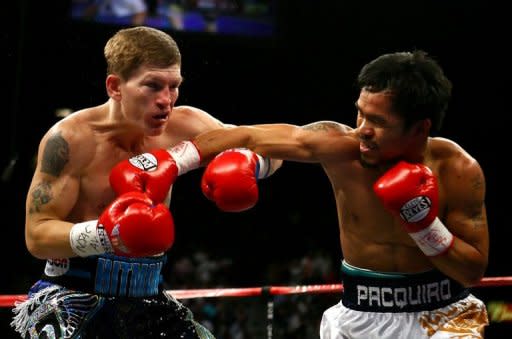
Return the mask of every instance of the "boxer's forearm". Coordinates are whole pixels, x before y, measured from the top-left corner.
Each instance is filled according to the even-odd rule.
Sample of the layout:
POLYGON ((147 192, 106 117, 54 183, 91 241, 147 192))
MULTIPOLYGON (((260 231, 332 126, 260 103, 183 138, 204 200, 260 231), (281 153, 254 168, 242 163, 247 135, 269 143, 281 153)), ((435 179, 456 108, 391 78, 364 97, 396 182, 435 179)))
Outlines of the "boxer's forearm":
MULTIPOLYGON (((199 135, 194 141, 201 154, 201 161, 202 165, 209 163, 214 156, 224 150, 238 147, 247 148, 263 156, 279 159, 302 159, 304 152, 303 148, 293 136, 295 131, 299 130, 298 126, 283 124, 269 124, 267 125, 239 126, 227 129, 217 129, 199 135)), ((277 162, 275 168, 281 166, 277 162)))
POLYGON ((49 220, 28 225, 26 233, 26 245, 29 252, 35 257, 41 259, 63 258, 67 258, 76 256, 70 245, 69 238, 70 231, 74 224, 68 222, 56 220, 49 220))
POLYGON ((430 259, 440 271, 454 279, 466 287, 477 285, 484 275, 487 265, 487 259, 485 255, 481 253, 475 248, 457 237, 455 237, 453 243, 453 244, 449 250, 441 255, 433 257, 430 257, 430 259))

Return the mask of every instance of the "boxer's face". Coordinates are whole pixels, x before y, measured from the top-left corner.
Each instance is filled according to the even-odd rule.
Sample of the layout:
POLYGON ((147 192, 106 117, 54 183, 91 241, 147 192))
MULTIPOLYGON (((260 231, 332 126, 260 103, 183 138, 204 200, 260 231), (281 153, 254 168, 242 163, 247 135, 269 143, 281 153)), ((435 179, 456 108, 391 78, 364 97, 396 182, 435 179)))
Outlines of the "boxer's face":
POLYGON ((181 69, 180 65, 175 65, 165 68, 158 68, 147 66, 140 67, 129 80, 124 83, 123 88, 123 108, 127 118, 134 121, 144 129, 144 134, 152 136, 161 134, 164 130, 172 110, 175 104, 179 94, 179 88, 182 82, 181 69))
POLYGON ((391 95, 387 92, 372 93, 363 89, 355 105, 358 112, 357 117, 357 132, 360 142, 360 154, 361 160, 364 164, 372 166, 387 162, 401 157, 406 151, 410 136, 404 129, 403 119, 392 113, 391 107, 392 99, 391 95))

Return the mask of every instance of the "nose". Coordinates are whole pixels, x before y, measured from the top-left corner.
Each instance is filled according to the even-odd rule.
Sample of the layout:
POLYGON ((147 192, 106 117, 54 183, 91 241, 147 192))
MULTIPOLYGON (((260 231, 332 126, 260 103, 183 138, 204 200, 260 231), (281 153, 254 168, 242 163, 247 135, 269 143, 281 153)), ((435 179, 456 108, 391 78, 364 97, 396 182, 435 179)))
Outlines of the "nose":
POLYGON ((364 140, 368 140, 372 138, 374 134, 374 130, 373 129, 366 121, 367 120, 361 120, 358 127, 358 134, 360 138, 364 140))
POLYGON ((171 94, 173 93, 168 90, 163 90, 159 95, 157 98, 156 102, 157 106, 161 109, 164 109, 170 107, 173 101, 174 96, 171 94))

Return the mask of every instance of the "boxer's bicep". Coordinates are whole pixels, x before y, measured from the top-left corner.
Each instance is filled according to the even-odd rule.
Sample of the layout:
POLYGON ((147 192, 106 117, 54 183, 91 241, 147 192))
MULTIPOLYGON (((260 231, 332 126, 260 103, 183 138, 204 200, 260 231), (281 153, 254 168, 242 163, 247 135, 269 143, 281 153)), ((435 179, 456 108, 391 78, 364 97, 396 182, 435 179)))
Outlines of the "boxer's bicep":
POLYGON ((482 254, 487 255, 488 249, 488 227, 485 203, 485 179, 482 170, 476 162, 464 168, 464 172, 458 175, 450 181, 447 188, 448 194, 448 205, 446 218, 448 226, 457 237, 474 247, 482 254))
POLYGON ((302 140, 303 148, 308 150, 308 161, 321 163, 332 160, 333 158, 338 160, 342 159, 349 149, 348 127, 337 122, 329 121, 319 121, 301 127, 300 135, 302 140))
POLYGON ((57 241, 61 238, 65 240, 67 232, 67 227, 63 227, 64 221, 77 201, 79 189, 79 179, 75 174, 74 165, 70 161, 69 145, 59 132, 43 138, 38 152, 36 168, 26 198, 25 234, 27 245, 31 252, 35 252, 51 243, 53 238, 57 241))
POLYGON ((56 217, 64 218, 69 212, 75 203, 78 196, 79 182, 78 177, 73 173, 76 173, 75 165, 70 160, 71 156, 70 145, 60 132, 55 132, 47 136, 42 140, 37 157, 37 164, 27 197, 27 215, 47 214, 49 218, 52 214, 56 217))
POLYGON ((333 142, 337 142, 336 139, 346 134, 344 125, 330 121, 319 121, 307 125, 301 126, 289 124, 265 124, 249 126, 243 126, 225 134, 227 140, 242 140, 242 142, 238 141, 236 146, 241 145, 248 148, 261 155, 272 158, 279 159, 302 162, 322 162, 324 156, 333 152, 332 146, 333 142))

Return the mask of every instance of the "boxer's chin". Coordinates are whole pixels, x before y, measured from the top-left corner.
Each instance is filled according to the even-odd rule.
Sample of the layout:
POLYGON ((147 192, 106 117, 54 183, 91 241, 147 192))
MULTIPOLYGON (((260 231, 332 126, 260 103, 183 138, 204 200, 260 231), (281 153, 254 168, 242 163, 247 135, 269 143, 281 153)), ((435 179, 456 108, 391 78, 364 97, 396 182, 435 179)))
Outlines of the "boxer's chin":
POLYGON ((165 125, 159 125, 157 126, 148 126, 147 125, 145 134, 148 136, 157 136, 161 135, 164 131, 165 129, 165 125))
POLYGON ((378 163, 373 159, 367 157, 362 154, 361 154, 360 158, 360 162, 363 168, 373 168, 377 167, 378 163))

